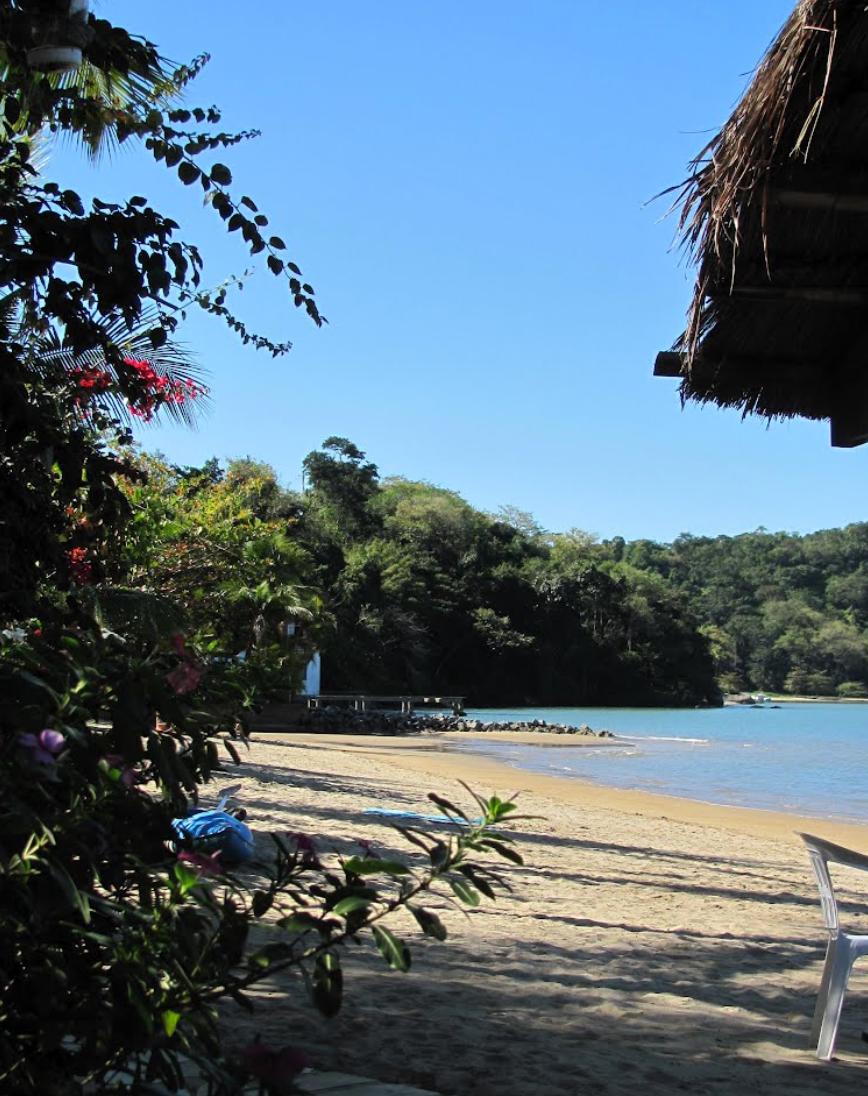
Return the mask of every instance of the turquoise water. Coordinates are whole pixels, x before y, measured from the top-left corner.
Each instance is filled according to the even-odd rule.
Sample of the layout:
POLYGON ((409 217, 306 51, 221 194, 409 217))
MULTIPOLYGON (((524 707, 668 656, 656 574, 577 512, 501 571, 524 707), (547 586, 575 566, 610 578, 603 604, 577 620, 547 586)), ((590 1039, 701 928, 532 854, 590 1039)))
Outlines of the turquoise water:
POLYGON ((598 749, 529 746, 479 737, 467 742, 467 748, 494 756, 521 769, 583 778, 614 787, 639 789, 715 803, 777 810, 814 816, 868 822, 868 704, 787 703, 778 708, 737 706, 706 710, 589 708, 491 709, 468 710, 467 716, 485 721, 543 719, 551 723, 588 724, 595 729, 609 729, 625 741, 615 746, 598 749))

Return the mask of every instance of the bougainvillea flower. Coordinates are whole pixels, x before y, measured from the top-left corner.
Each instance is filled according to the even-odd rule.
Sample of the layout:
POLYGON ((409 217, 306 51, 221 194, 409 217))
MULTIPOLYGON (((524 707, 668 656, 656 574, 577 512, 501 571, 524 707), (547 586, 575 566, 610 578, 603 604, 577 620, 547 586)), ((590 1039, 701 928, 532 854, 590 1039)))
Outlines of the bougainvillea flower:
POLYGON ((66 552, 69 563, 70 576, 76 584, 81 585, 89 583, 92 578, 93 565, 87 558, 87 549, 83 547, 73 547, 66 552))
POLYGON ((31 761, 47 765, 55 765, 56 757, 64 748, 66 744, 62 734, 52 729, 43 729, 38 735, 30 733, 22 733, 18 735, 17 743, 29 752, 31 761))
POLYGON ((200 682, 202 675, 202 670, 189 660, 180 664, 166 676, 166 680, 175 693, 179 695, 184 695, 194 690, 200 682))
POLYGON ((151 421, 155 410, 162 404, 182 404, 188 400, 194 400, 206 394, 207 390, 188 379, 174 379, 158 373, 148 361, 125 357, 124 362, 144 391, 127 402, 131 413, 146 422, 151 421))
POLYGON ((220 855, 220 849, 211 854, 206 854, 188 850, 182 850, 177 857, 178 861, 187 865, 202 874, 217 876, 223 874, 223 869, 219 859, 220 855))
POLYGON ((303 1051, 289 1045, 277 1050, 264 1043, 257 1041, 243 1048, 240 1053, 243 1065, 253 1077, 266 1084, 273 1090, 279 1092, 283 1090, 288 1091, 294 1078, 309 1064, 309 1060, 303 1051))
POLYGON ((186 643, 185 636, 179 632, 175 632, 170 637, 170 643, 173 649, 179 657, 187 658, 190 657, 186 647, 186 643))

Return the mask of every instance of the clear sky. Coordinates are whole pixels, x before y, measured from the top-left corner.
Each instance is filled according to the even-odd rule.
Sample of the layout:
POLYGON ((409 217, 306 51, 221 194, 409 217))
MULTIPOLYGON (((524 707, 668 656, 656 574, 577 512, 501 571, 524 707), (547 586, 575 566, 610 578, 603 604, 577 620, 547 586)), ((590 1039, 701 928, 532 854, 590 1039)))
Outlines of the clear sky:
MULTIPOLYGON (((680 407, 675 381, 652 377, 654 356, 681 332, 693 275, 672 245, 675 223, 654 195, 683 178, 687 161, 726 119, 761 55, 792 7, 793 0, 628 0, 607 4, 582 0, 442 0, 438 3, 266 0, 256 3, 96 0, 95 11, 155 41, 173 61, 210 51, 213 59, 189 93, 188 104, 222 105, 227 129, 261 128, 263 137, 225 155, 240 189, 256 199, 314 287, 330 326, 317 330, 263 271, 234 303, 245 320, 276 338, 292 338, 293 352, 280 361, 244 348, 215 319, 195 317, 181 334, 209 370, 215 405, 196 433, 168 426, 141 430, 142 441, 181 464, 246 454, 270 462, 289 486, 299 486, 301 459, 330 434, 349 436, 386 475, 399 474, 453 488, 483 510, 509 503, 534 513, 544 527, 669 540, 682 531, 711 534, 766 528, 805 531, 861 520, 868 449, 831 450, 827 424, 742 421, 738 412, 680 407)), ((103 198, 145 193, 204 249, 212 284, 249 263, 242 248, 201 207, 201 190, 185 188, 138 149, 89 169, 73 150, 61 149, 46 172, 103 198)))

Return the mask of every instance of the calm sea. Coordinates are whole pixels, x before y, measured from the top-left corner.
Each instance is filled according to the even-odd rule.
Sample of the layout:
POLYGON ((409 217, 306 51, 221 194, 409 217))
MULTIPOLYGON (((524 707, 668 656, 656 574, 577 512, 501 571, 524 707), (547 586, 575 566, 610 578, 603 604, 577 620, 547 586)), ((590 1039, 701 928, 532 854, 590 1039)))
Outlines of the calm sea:
POLYGON ((595 729, 609 729, 624 740, 616 746, 571 750, 559 747, 526 746, 482 737, 466 741, 466 747, 492 755, 521 769, 583 778, 614 787, 639 789, 722 804, 771 809, 814 816, 868 822, 868 704, 787 703, 778 708, 729 707, 711 710, 598 708, 470 709, 467 715, 485 721, 543 719, 551 723, 588 724, 595 729))

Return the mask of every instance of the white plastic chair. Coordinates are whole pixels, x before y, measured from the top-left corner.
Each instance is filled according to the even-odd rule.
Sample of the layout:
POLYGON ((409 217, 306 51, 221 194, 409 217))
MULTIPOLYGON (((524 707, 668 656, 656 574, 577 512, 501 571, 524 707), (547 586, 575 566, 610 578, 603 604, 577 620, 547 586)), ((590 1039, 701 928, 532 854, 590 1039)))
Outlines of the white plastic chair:
POLYGON ((843 932, 840 927, 837 902, 828 867, 830 861, 868 872, 868 857, 820 838, 800 832, 808 851, 819 889, 824 921, 829 934, 826 957, 812 1026, 812 1039, 817 1041, 817 1058, 828 1061, 832 1057, 845 993, 852 966, 856 959, 868 953, 868 935, 856 935, 843 932))

